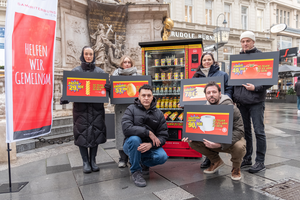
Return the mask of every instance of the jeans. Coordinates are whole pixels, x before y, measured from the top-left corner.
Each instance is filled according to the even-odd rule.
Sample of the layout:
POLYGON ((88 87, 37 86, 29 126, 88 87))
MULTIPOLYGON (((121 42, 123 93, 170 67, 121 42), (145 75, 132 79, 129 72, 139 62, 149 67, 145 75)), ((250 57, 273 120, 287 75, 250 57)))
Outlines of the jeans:
POLYGON ((264 128, 264 118, 265 102, 259 102, 261 103, 253 104, 249 104, 241 105, 243 104, 238 105, 238 107, 241 113, 243 119, 245 135, 246 143, 246 154, 244 157, 245 160, 251 160, 251 158, 253 151, 252 133, 251 126, 251 119, 253 124, 256 140, 256 157, 255 161, 257 162, 264 163, 266 150, 266 138, 264 128))
POLYGON ((300 96, 297 96, 297 105, 299 111, 300 109, 300 96))
POLYGON ((162 147, 156 148, 152 148, 146 152, 142 153, 136 149, 143 143, 140 137, 136 136, 132 136, 128 138, 127 138, 124 144, 123 149, 123 150, 129 157, 131 165, 130 169, 131 173, 142 170, 141 164, 142 164, 148 167, 152 167, 158 165, 163 164, 167 161, 168 157, 166 153, 162 147))

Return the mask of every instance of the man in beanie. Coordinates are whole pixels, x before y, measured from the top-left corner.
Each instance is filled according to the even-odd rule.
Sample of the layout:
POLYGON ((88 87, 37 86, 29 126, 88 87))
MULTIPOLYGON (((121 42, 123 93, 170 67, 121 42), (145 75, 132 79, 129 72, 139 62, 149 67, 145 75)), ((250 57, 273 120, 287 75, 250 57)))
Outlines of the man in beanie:
MULTIPOLYGON (((234 86, 233 100, 237 105, 241 113, 243 119, 247 151, 240 168, 244 168, 248 166, 251 166, 249 170, 250 173, 256 173, 262 171, 266 169, 264 163, 265 159, 266 147, 266 138, 264 128, 264 118, 265 102, 266 90, 272 86, 255 86, 252 84, 248 83, 242 86, 234 86), (255 134, 256 138, 256 156, 255 163, 252 167, 252 159, 253 145, 252 141, 251 118, 252 120, 255 134)), ((254 46, 255 42, 255 34, 250 31, 244 31, 240 37, 240 41, 242 48, 240 54, 263 53, 254 46)))
POLYGON ((295 84, 294 90, 295 90, 297 97, 297 102, 298 114, 300 114, 300 77, 299 75, 297 82, 295 84))

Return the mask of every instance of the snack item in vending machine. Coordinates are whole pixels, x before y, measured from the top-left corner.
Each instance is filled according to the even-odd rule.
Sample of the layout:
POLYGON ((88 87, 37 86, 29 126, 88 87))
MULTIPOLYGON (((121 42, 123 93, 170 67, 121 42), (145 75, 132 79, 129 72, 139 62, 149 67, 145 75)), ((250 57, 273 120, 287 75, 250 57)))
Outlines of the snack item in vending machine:
POLYGON ((169 97, 166 97, 165 104, 165 108, 168 108, 169 106, 169 97))
POLYGON ((165 59, 161 59, 161 66, 165 66, 165 59))
POLYGON ((174 121, 178 115, 178 112, 176 111, 172 113, 169 117, 172 121, 174 121))
POLYGON ((173 108, 177 108, 177 99, 178 98, 174 97, 173 102, 173 108))
POLYGON ((183 65, 183 58, 180 58, 180 65, 183 65))
POLYGON ((173 89, 171 84, 170 83, 168 93, 172 93, 172 89, 173 89))
POLYGON ((180 72, 180 79, 184 79, 184 73, 182 72, 180 72))
POLYGON ((178 65, 178 58, 175 58, 174 61, 174 65, 178 65))
POLYGON ((165 120, 166 119, 167 119, 171 113, 171 111, 168 111, 164 113, 165 120))
POLYGON ((167 73, 167 79, 170 80, 172 79, 172 73, 167 73))
POLYGON ((167 65, 170 66, 172 62, 172 60, 173 59, 169 58, 167 60, 167 65))
POLYGON ((161 100, 161 99, 160 97, 157 101, 156 106, 156 108, 160 108, 161 100))
POLYGON ((184 112, 182 112, 178 117, 179 120, 182 121, 183 121, 184 112))
POLYGON ((160 92, 160 88, 157 84, 156 89, 156 93, 159 94, 160 92))
POLYGON ((164 84, 162 84, 160 88, 160 93, 164 93, 164 84))
POLYGON ((159 80, 159 73, 155 73, 155 80, 159 80))
POLYGON ((174 79, 177 80, 178 78, 178 72, 174 72, 174 79))
POLYGON ((181 87, 179 85, 177 88, 177 93, 180 93, 181 87))
POLYGON ((158 66, 159 64, 159 59, 155 59, 155 66, 158 66))
POLYGON ((180 108, 179 104, 180 102, 180 97, 178 97, 177 102, 177 107, 180 108))
POLYGON ((172 108, 173 108, 173 98, 171 97, 169 101, 169 106, 167 107, 172 108))
POLYGON ((161 103, 160 104, 160 108, 165 108, 165 97, 162 97, 161 103))
POLYGON ((166 84, 164 88, 164 93, 168 93, 168 85, 166 84))
POLYGON ((166 78, 165 74, 166 73, 161 73, 161 80, 165 80, 165 76, 166 78))
POLYGON ((152 89, 153 95, 156 91, 156 87, 153 87, 152 89))

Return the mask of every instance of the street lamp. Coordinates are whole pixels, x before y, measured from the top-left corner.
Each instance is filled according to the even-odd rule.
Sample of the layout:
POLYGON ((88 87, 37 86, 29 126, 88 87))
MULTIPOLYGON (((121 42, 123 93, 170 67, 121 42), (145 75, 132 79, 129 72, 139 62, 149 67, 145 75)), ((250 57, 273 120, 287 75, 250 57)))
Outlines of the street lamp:
POLYGON ((224 14, 222 13, 218 15, 216 23, 217 28, 213 30, 214 38, 217 45, 216 44, 217 48, 216 46, 217 56, 217 63, 218 61, 218 50, 219 46, 218 46, 219 44, 223 44, 228 43, 229 38, 230 28, 225 27, 226 23, 227 24, 226 18, 224 14), (218 19, 220 15, 222 15, 224 16, 224 20, 222 24, 224 25, 224 27, 218 27, 218 19))

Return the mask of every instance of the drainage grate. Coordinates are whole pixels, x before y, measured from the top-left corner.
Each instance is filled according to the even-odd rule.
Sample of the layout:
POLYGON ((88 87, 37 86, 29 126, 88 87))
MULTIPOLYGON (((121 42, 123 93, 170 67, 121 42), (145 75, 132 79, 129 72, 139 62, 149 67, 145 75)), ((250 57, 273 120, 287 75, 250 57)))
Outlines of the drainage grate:
POLYGON ((268 184, 264 186, 254 188, 256 189, 253 189, 268 196, 273 197, 277 199, 284 200, 300 200, 300 181, 295 179, 289 178, 290 179, 285 179, 277 182, 268 184))

